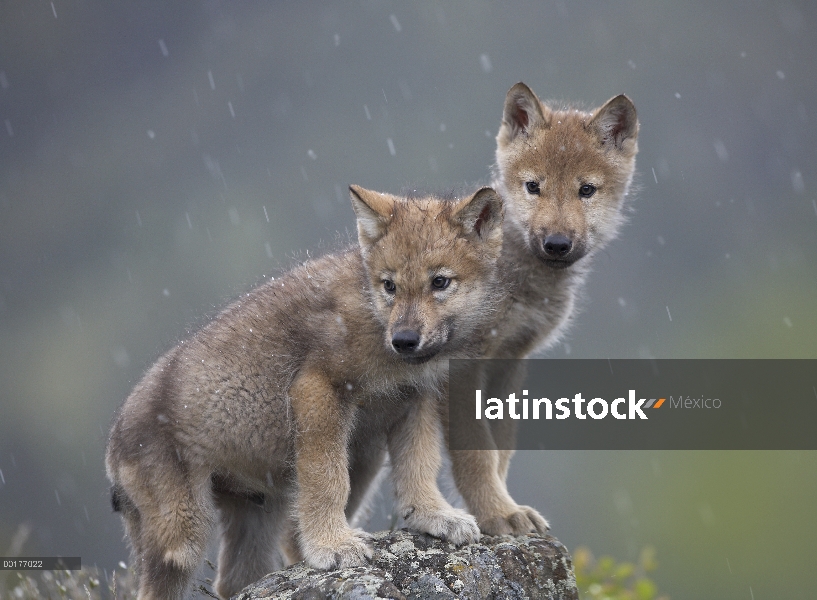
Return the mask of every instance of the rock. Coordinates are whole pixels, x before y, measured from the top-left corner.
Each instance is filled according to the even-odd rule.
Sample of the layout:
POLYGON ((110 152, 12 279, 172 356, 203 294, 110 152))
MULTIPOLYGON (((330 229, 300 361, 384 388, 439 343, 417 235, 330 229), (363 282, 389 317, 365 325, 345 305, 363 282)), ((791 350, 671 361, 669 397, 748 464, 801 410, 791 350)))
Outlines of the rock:
POLYGON ((566 548, 552 536, 527 535, 518 537, 504 536, 483 536, 479 543, 458 547, 427 535, 401 530, 374 534, 375 548, 372 563, 368 566, 332 571, 318 571, 299 563, 285 570, 269 574, 234 597, 238 600, 288 599, 295 600, 364 600, 387 599, 401 600, 486 599, 520 599, 579 600, 570 556, 566 548))

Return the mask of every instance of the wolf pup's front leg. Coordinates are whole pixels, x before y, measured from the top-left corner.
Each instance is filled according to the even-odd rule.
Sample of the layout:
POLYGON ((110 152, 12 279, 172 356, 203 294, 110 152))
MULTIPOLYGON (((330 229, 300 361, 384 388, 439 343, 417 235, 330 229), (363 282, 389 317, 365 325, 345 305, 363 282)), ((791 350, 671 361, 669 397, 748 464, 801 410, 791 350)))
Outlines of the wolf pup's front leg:
MULTIPOLYGON (((532 532, 545 533, 549 528, 548 522, 532 507, 517 504, 508 492, 506 478, 513 451, 508 449, 498 450, 497 446, 507 448, 512 447, 515 434, 512 421, 499 421, 505 428, 490 427, 485 421, 474 421, 470 416, 473 410, 472 399, 457 394, 462 385, 454 385, 454 393, 446 393, 449 400, 448 409, 440 412, 450 450, 452 472, 457 488, 470 512, 476 517, 481 533, 489 535, 513 534, 518 535, 532 532), (480 448, 469 451, 455 448, 480 448), (449 422, 455 423, 453 427, 449 427, 449 422)), ((517 389, 520 385, 509 384, 525 374, 515 371, 507 372, 507 364, 503 362, 500 373, 492 373, 481 360, 479 364, 459 365, 455 375, 452 367, 452 376, 458 381, 479 382, 480 389, 485 389, 488 397, 501 394, 501 389, 517 389), (501 384, 496 389, 487 385, 492 382, 501 384)))
POLYGON ((458 545, 479 540, 479 530, 476 520, 464 511, 454 508, 444 499, 437 486, 436 482, 441 463, 439 422, 436 398, 427 395, 419 399, 410 415, 391 431, 388 439, 397 509, 410 529, 427 533, 458 545))
POLYGON ((517 504, 509 494, 502 472, 507 473, 507 467, 513 451, 486 450, 451 451, 452 470, 456 485, 469 509, 476 516, 481 533, 489 535, 499 535, 508 534, 519 535, 532 532, 546 533, 550 527, 548 523, 533 507, 517 504))
POLYGON ((345 508, 350 492, 347 447, 354 419, 355 405, 343 402, 332 385, 318 368, 302 370, 290 388, 290 397, 296 424, 296 472, 298 488, 296 506, 301 551, 307 564, 314 568, 323 569, 343 568, 365 564, 372 556, 371 537, 361 530, 353 529, 348 526, 345 514, 345 508))

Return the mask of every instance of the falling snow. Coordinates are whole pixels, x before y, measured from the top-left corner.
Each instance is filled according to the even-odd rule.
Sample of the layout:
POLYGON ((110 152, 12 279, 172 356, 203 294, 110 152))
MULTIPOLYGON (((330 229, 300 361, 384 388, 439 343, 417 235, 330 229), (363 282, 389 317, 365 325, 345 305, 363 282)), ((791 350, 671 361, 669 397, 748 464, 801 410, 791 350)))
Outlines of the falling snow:
MULTIPOLYGON (((0 182, 0 213, 6 218, 26 211, 16 200, 32 193, 66 190, 53 199, 53 210, 30 213, 32 252, 21 245, 19 255, 55 257, 75 219, 67 218, 72 193, 87 204, 73 212, 81 216, 97 203, 111 201, 111 208, 95 213, 103 238, 78 242, 77 248, 110 241, 111 248, 99 247, 102 266, 113 260, 113 271, 131 297, 165 305, 181 303, 187 280, 196 277, 201 267, 186 258, 200 259, 214 269, 207 291, 219 295, 230 294, 236 274, 225 285, 219 268, 248 259, 238 270, 253 279, 259 270, 313 243, 313 237, 304 241, 284 217, 291 212, 289 202, 318 202, 339 219, 311 227, 324 239, 355 222, 348 201, 347 184, 369 177, 356 166, 384 161, 401 170, 382 173, 380 186, 394 188, 432 174, 430 184, 486 176, 505 91, 515 78, 483 97, 470 96, 452 117, 443 79, 419 76, 415 67, 431 56, 437 70, 491 80, 506 72, 505 56, 484 40, 471 44, 470 52, 435 54, 428 41, 445 39, 461 51, 455 35, 468 36, 457 24, 463 15, 438 7, 398 17, 389 7, 348 7, 338 13, 315 9, 311 25, 283 36, 269 36, 270 29, 251 19, 251 9, 233 10, 225 3, 215 14, 179 25, 174 20, 141 22, 131 39, 116 38, 112 55, 146 59, 121 71, 121 61, 93 61, 86 65, 66 63, 64 70, 45 83, 67 93, 50 111, 51 97, 27 99, 26 73, 48 72, 39 64, 48 51, 7 59, 0 73, 0 147, 11 156, 0 182), (355 69, 365 57, 366 47, 356 36, 355 23, 374 21, 374 33, 392 41, 380 45, 362 77, 355 69), (286 69, 270 69, 277 50, 297 35, 300 54, 286 69), (356 126, 360 129, 353 164, 337 153, 343 132, 356 126), (100 69, 93 77, 119 84, 88 90, 81 75, 91 67, 100 69), (349 84, 330 97, 321 86, 333 83, 349 84), (66 169, 69 186, 59 187, 59 169, 66 169), (22 151, 34 158, 29 166, 13 154, 22 151), (219 161, 224 163, 233 189, 228 190, 219 161), (273 203, 257 213, 258 200, 273 203), (161 256, 182 257, 161 265, 161 256), (48 240, 48 232, 59 230, 58 240, 48 240), (27 100, 40 114, 25 112, 27 100), (94 176, 101 163, 107 177, 94 176), (361 105, 367 124, 357 121, 361 105), (401 159, 396 158, 396 138, 401 145, 401 159), (60 161, 49 159, 68 147, 60 161), (178 292, 163 287, 171 280, 178 292), (102 219, 114 217, 114 229, 102 219), (321 164, 313 147, 321 148, 321 164), (409 28, 402 37, 403 18, 409 28), (58 139, 69 132, 74 140, 58 139), (262 144, 250 138, 258 132, 262 144), (219 72, 218 91, 214 73, 219 72)), ((764 39, 769 47, 787 50, 763 54, 756 45, 752 62, 745 51, 715 39, 699 53, 713 58, 702 71, 688 71, 695 65, 675 65, 677 71, 656 71, 649 54, 615 50, 607 56, 623 87, 606 93, 633 92, 645 120, 651 106, 682 99, 681 91, 671 92, 672 85, 685 85, 683 110, 667 119, 653 119, 643 131, 658 140, 678 140, 662 159, 645 141, 639 183, 644 185, 632 206, 642 227, 628 225, 623 239, 606 256, 650 255, 657 260, 634 260, 607 274, 638 282, 632 289, 618 286, 633 298, 619 297, 613 287, 591 299, 621 320, 632 318, 633 339, 625 338, 621 346, 645 357, 652 355, 638 336, 675 348, 674 334, 684 341, 710 325, 710 313, 712 280, 750 277, 753 288, 776 285, 777 280, 765 279, 766 268, 746 270, 752 239, 766 231, 773 236, 788 231, 786 252, 778 252, 777 261, 794 273, 791 281, 799 281, 814 251, 817 214, 814 153, 807 137, 815 121, 808 95, 803 93, 803 74, 792 65, 807 64, 802 57, 808 20, 800 17, 797 31, 785 23, 782 34, 769 22, 755 28, 739 11, 732 16, 742 41, 764 39), (672 334, 655 340, 652 327, 662 330, 663 317, 649 304, 672 298, 684 318, 676 327, 669 306, 665 307, 672 334), (696 256, 715 231, 721 243, 708 247, 714 264, 702 270, 696 256), (761 137, 743 116, 763 113, 765 144, 753 144, 761 137), (685 128, 697 126, 704 137, 685 144, 685 128), (756 182, 776 184, 777 189, 759 189, 756 182), (693 292, 700 308, 687 310, 693 292), (649 188, 649 163, 656 188, 649 188), (689 197, 688 206, 675 201, 689 197), (699 82, 689 74, 703 74, 699 82)), ((82 298, 94 298, 81 312, 93 325, 87 330, 111 333, 108 339, 93 340, 75 366, 71 353, 45 352, 33 366, 44 366, 43 376, 71 371, 65 396, 102 397, 93 386, 99 371, 124 381, 135 376, 156 342, 142 334, 132 339, 133 320, 111 310, 124 292, 111 294, 103 272, 101 288, 90 277, 75 277, 75 288, 54 295, 57 302, 78 306, 82 298), (82 372, 78 367, 97 349, 102 367, 82 372)), ((32 5, 31 22, 65 42, 61 47, 80 58, 92 51, 104 52, 109 36, 87 35, 112 15, 96 15, 93 27, 83 29, 83 15, 74 4, 32 5), (68 28, 76 34, 63 39, 68 28)), ((810 338, 799 334, 809 323, 807 288, 784 285, 771 321, 772 348, 780 347, 780 341, 798 342, 801 353, 810 338)), ((570 96, 576 87, 571 74, 553 88, 542 82, 558 80, 557 61, 547 59, 548 51, 515 56, 515 68, 544 96, 570 96)), ((584 335, 603 314, 590 305, 576 329, 577 355, 582 357, 595 340, 584 335)), ((739 345, 739 330, 732 341, 730 328, 745 325, 754 315, 742 310, 713 326, 712 335, 739 345)), ((64 492, 78 522, 90 522, 89 510, 68 486, 56 481, 55 500, 59 506, 64 492)), ((0 468, 0 488, 6 493, 20 486, 24 474, 10 454, 10 485, 0 468)), ((569 5, 575 22, 593 11, 556 0, 554 18, 565 17, 569 5)), ((12 294, 0 300, 2 318, 16 317, 17 305, 12 294)), ((41 337, 37 326, 20 321, 28 346, 41 337)), ((510 39, 515 32, 501 23, 491 23, 498 39, 510 39)), ((704 26, 697 37, 680 39, 691 46, 701 43, 712 31, 704 26)), ((79 331, 79 315, 72 309, 66 332, 79 331)), ((708 524, 719 512, 703 506, 700 517, 708 524)), ((48 478, 43 478, 38 492, 49 505, 48 478)), ((696 31, 695 23, 666 24, 682 31, 696 31)), ((634 513, 631 500, 617 496, 617 504, 634 513)), ((38 210, 49 201, 31 196, 31 205, 38 210)), ((64 264, 58 257, 43 261, 42 268, 64 264)), ((544 39, 535 41, 545 50, 555 42, 544 39)), ((160 344, 175 333, 160 331, 160 344)), ((634 33, 619 28, 622 39, 634 33)), ((561 346, 563 353, 570 356, 571 346, 561 346)), ((111 412, 117 399, 107 397, 111 412)), ((750 565, 736 566, 735 575, 750 565)), ((58 281, 72 279, 73 270, 58 281)), ((785 10, 785 3, 771 11, 785 10)), ((609 22, 611 32, 619 23, 609 22)), ((774 277, 782 278, 782 266, 774 277)))
POLYGON ((713 144, 716 154, 721 162, 727 162, 729 158, 728 152, 722 140, 716 139, 713 144))
POLYGON ((397 32, 400 32, 402 29, 401 25, 398 20, 396 16, 397 15, 391 14, 389 17, 392 24, 397 32))
POLYGON ((793 170, 791 173, 791 181, 793 189, 797 193, 803 193, 805 189, 804 181, 802 174, 799 170, 793 170))

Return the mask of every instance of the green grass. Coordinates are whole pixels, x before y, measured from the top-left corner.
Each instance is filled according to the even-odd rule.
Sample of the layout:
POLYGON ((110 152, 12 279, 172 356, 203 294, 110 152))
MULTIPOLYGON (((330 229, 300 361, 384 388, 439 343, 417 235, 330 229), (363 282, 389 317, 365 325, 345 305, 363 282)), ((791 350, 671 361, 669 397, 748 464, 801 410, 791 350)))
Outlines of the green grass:
POLYGON ((573 554, 573 562, 577 585, 582 600, 669 600, 668 596, 660 595, 655 583, 645 575, 657 568, 654 548, 648 547, 642 550, 638 563, 618 562, 607 555, 596 560, 587 548, 579 547, 573 554))
MULTIPOLYGON (((54 570, 40 572, 33 575, 16 573, 17 580, 9 591, 0 590, 0 598, 34 600, 56 600, 60 599, 81 600, 135 600, 137 596, 136 578, 133 571, 120 561, 119 567, 111 573, 100 573, 96 567, 86 567, 77 571, 54 570)), ((212 581, 208 579, 203 582, 194 582, 192 597, 218 598, 211 590, 212 581)), ((214 568, 208 561, 208 567, 214 568)))

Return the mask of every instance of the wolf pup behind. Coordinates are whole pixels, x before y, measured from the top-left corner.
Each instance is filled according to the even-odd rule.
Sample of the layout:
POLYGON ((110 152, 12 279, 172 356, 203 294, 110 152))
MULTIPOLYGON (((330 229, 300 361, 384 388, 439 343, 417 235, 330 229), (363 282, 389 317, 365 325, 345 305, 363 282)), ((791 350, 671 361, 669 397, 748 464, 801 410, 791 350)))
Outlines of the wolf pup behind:
POLYGON ((449 356, 469 356, 473 341, 492 318, 502 294, 496 270, 502 244, 502 201, 489 187, 463 199, 405 199, 352 187, 351 198, 357 216, 359 247, 307 262, 241 297, 197 333, 162 356, 139 383, 116 416, 109 439, 106 461, 114 508, 122 512, 139 580, 139 598, 180 598, 203 555, 209 534, 218 520, 222 529, 216 591, 226 598, 267 573, 283 567, 281 551, 295 528, 301 557, 312 567, 324 569, 361 565, 371 556, 370 537, 346 524, 363 497, 349 490, 364 490, 381 466, 386 448, 391 457, 397 506, 409 527, 462 545, 480 537, 474 518, 446 503, 435 484, 440 462, 438 407, 416 397, 438 398, 449 356))
MULTIPOLYGON (((541 102, 525 84, 519 82, 508 91, 497 141, 494 186, 506 202, 501 270, 509 275, 509 295, 498 311, 500 316, 489 340, 484 358, 524 358, 555 343, 567 328, 594 255, 616 236, 623 219, 622 208, 634 175, 639 126, 634 105, 625 95, 618 95, 593 112, 552 108, 541 102)), ((508 493, 505 481, 512 450, 478 452, 452 451, 453 474, 460 493, 485 534, 520 533, 548 528, 545 521, 533 508, 517 505, 508 493)), ((489 362, 482 372, 469 375, 486 388, 486 398, 497 394, 516 374, 495 367, 491 373, 489 362)), ((489 431, 458 431, 451 434, 481 437, 490 435, 489 431)), ((477 447, 494 448, 492 439, 482 438, 477 447)), ((494 431, 494 435, 509 436, 509 431, 494 431)))

